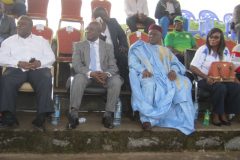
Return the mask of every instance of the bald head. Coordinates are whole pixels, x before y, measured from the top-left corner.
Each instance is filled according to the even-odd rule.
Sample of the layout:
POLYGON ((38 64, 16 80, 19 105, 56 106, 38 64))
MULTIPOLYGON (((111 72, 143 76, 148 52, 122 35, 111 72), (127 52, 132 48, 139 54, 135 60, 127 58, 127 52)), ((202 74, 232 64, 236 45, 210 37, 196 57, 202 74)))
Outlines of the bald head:
POLYGON ((87 28, 86 29, 86 34, 87 38, 89 41, 93 41, 97 40, 101 33, 102 26, 101 25, 101 24, 95 21, 94 22, 90 22, 87 28))
POLYGON ((19 18, 17 24, 17 32, 19 36, 23 38, 27 38, 31 33, 33 25, 32 19, 29 17, 25 15, 24 15, 20 17, 19 18))
POLYGON ((96 7, 98 8, 95 8, 93 12, 93 16, 95 19, 99 17, 100 17, 104 20, 102 21, 107 21, 109 18, 107 11, 106 12, 105 8, 101 7, 96 7))

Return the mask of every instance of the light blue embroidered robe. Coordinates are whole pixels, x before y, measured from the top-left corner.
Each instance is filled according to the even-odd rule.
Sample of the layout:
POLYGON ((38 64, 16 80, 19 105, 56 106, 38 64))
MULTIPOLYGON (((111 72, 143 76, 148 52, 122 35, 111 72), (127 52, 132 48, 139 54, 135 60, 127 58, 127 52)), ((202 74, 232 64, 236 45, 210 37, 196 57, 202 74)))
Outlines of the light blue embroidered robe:
POLYGON ((132 92, 132 99, 131 103, 134 111, 139 111, 140 117, 141 122, 150 122, 152 126, 158 126, 162 127, 175 128, 187 135, 194 131, 194 121, 195 109, 193 106, 191 94, 191 84, 187 77, 184 76, 185 71, 185 67, 181 64, 172 52, 168 49, 162 46, 156 45, 152 45, 139 40, 130 47, 129 54, 129 68, 130 72, 129 74, 132 92), (170 70, 174 70, 177 74, 177 79, 171 82, 167 76, 170 70), (151 72, 153 76, 149 78, 142 78, 142 74, 145 69, 151 72))

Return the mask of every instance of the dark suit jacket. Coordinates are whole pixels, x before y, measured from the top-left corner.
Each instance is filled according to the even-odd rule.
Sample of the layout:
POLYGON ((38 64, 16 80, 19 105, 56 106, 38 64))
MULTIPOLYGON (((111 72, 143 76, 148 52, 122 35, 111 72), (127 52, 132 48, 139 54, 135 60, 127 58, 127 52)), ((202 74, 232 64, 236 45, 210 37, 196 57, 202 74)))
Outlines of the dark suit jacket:
POLYGON ((107 25, 111 36, 111 39, 113 43, 114 49, 114 53, 117 58, 117 55, 120 54, 119 47, 121 46, 126 48, 127 49, 128 49, 128 45, 127 38, 124 31, 123 30, 115 18, 110 18, 109 21, 106 22, 107 25))
MULTIPOLYGON (((155 13, 155 17, 156 19, 160 19, 164 16, 169 16, 169 14, 166 10, 165 12, 166 8, 166 0, 159 0, 159 1, 156 7, 155 13)), ((180 3, 176 0, 174 0, 173 3, 175 10, 174 16, 179 16, 177 15, 181 16, 182 14, 181 15, 181 10, 180 3)))
MULTIPOLYGON (((90 59, 90 45, 88 41, 87 40, 80 42, 78 42, 74 43, 74 48, 72 61, 73 65, 74 72, 78 74, 78 73, 87 75, 87 74, 90 70, 89 71, 90 59)), ((100 62, 101 68, 103 72, 108 72, 112 74, 113 76, 117 74, 118 74, 118 68, 116 65, 116 61, 113 53, 113 49, 112 45, 108 44, 101 40, 99 40, 99 52, 100 62)))
POLYGON ((4 13, 4 18, 2 20, 0 27, 0 37, 4 39, 5 39, 12 35, 16 34, 16 27, 15 20, 11 17, 5 14, 4 13))

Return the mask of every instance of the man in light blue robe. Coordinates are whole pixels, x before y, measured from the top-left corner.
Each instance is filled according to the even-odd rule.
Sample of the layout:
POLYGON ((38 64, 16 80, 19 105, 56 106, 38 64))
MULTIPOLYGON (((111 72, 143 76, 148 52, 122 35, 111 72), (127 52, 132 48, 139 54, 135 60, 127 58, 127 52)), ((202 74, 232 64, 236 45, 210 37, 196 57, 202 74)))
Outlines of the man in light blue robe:
POLYGON ((165 47, 161 46, 162 42, 161 28, 156 25, 151 25, 149 29, 149 43, 146 43, 140 40, 132 45, 129 51, 129 67, 130 73, 129 73, 132 92, 132 107, 134 111, 139 111, 143 129, 148 131, 151 127, 156 126, 171 128, 175 128, 187 135, 191 134, 194 130, 194 121, 195 109, 192 102, 191 91, 191 84, 188 78, 184 76, 185 72, 185 67, 182 65, 171 51, 165 47))

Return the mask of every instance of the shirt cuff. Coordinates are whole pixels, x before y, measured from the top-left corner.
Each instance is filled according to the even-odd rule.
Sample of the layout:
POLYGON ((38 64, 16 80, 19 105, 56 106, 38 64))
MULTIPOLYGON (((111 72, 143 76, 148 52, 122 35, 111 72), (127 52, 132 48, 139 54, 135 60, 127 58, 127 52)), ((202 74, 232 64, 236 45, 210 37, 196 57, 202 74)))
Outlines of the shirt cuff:
POLYGON ((108 72, 104 72, 106 73, 108 78, 113 76, 112 75, 112 74, 108 72))
POLYGON ((90 72, 87 72, 87 77, 89 78, 93 78, 91 77, 90 76, 90 75, 92 71, 88 71, 90 72))

